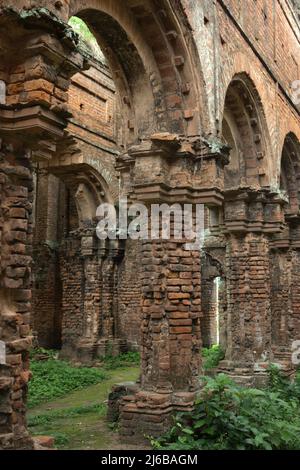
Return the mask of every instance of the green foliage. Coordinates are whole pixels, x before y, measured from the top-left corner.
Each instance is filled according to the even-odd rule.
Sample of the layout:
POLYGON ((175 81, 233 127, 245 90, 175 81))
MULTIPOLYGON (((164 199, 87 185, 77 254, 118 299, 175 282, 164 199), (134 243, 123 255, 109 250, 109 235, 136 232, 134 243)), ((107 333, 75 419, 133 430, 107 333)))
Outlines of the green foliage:
POLYGON ((45 359, 55 359, 58 355, 58 351, 49 349, 45 349, 40 347, 39 348, 35 348, 31 349, 30 354, 30 359, 38 359, 42 356, 45 359))
POLYGON ((46 413, 33 416, 30 416, 28 420, 28 426, 33 427, 48 424, 56 420, 60 419, 71 418, 69 417, 79 416, 91 413, 96 413, 100 415, 98 416, 103 416, 106 412, 106 408, 105 404, 92 404, 90 405, 84 405, 76 407, 73 407, 65 409, 59 409, 50 411, 46 413))
POLYGON ((124 353, 117 356, 106 356, 103 360, 103 368, 106 370, 114 370, 114 369, 126 367, 134 365, 139 365, 140 361, 140 354, 137 352, 126 352, 128 353, 124 353))
POLYGON ((213 345, 212 347, 208 348, 202 348, 203 366, 204 370, 208 370, 217 367, 220 361, 224 359, 224 353, 222 349, 219 345, 213 345))
POLYGON ((82 49, 89 55, 95 58, 101 62, 105 62, 104 56, 101 50, 95 37, 83 20, 75 16, 74 16, 69 19, 69 24, 72 28, 79 36, 79 43, 82 49))
MULTIPOLYGON (((54 439, 54 447, 57 449, 64 446, 68 444, 70 440, 69 436, 65 433, 63 432, 51 431, 51 438, 52 436, 54 439)), ((41 435, 40 432, 32 432, 31 435, 34 436, 39 436, 41 435)), ((47 435, 49 435, 50 436, 49 432, 47 435)))
POLYGON ((72 17, 71 17, 69 21, 69 25, 77 32, 77 34, 87 41, 95 39, 92 33, 89 29, 85 22, 78 17, 74 16, 72 17))
POLYGON ((67 434, 60 432, 53 432, 52 435, 54 438, 54 445, 59 448, 59 447, 67 445, 69 442, 69 438, 67 435, 67 434))
POLYGON ((29 409, 41 403, 46 402, 65 395, 72 391, 96 384, 105 379, 105 373, 97 368, 75 367, 65 361, 57 360, 51 358, 42 362, 32 358, 30 367, 33 375, 29 385, 29 398, 28 403, 29 409))
POLYGON ((291 380, 287 377, 283 376, 279 369, 275 364, 271 364, 268 370, 269 374, 269 386, 270 390, 279 392, 281 397, 287 400, 294 399, 298 400, 300 405, 300 373, 298 370, 294 380, 291 380))
POLYGON ((175 424, 169 433, 159 440, 152 443, 155 448, 173 449, 226 450, 230 449, 235 450, 275 450, 280 449, 291 450, 300 448, 300 416, 298 397, 292 396, 287 400, 276 387, 263 390, 242 388, 236 385, 224 374, 220 374, 214 378, 205 378, 205 385, 197 402, 193 413, 187 414, 180 414, 176 417, 175 424))

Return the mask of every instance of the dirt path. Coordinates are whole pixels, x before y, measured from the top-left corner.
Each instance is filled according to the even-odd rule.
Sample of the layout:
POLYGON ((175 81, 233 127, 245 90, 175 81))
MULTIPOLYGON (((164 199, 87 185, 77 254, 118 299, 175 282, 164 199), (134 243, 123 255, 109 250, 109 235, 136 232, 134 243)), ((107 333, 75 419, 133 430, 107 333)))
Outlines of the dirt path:
POLYGON ((119 450, 139 449, 139 447, 125 445, 120 443, 118 433, 110 428, 105 418, 106 412, 106 402, 108 394, 113 384, 128 381, 134 381, 138 378, 139 368, 135 367, 127 367, 121 369, 113 370, 108 372, 108 378, 99 384, 91 386, 81 390, 73 392, 64 397, 51 402, 46 403, 32 409, 29 413, 29 422, 35 417, 45 422, 30 427, 31 432, 34 434, 53 436, 56 438, 56 446, 61 449, 68 450, 119 450), (86 413, 79 414, 85 406, 100 405, 98 409, 92 410, 86 413), (50 416, 61 411, 64 413, 64 417, 50 416), (68 414, 71 409, 77 411, 78 415, 68 414))

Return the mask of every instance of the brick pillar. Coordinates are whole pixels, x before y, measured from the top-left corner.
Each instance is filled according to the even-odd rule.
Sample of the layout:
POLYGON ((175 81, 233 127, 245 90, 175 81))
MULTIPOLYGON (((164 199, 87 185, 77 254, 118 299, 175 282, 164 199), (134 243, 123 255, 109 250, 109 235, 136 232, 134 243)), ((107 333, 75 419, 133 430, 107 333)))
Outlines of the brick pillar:
POLYGON ((226 280, 223 276, 219 282, 219 342, 220 346, 223 351, 226 351, 227 337, 227 293, 226 280))
MULTIPOLYGON (((142 315, 141 349, 142 355, 140 391, 124 397, 120 405, 120 431, 126 440, 134 441, 146 435, 160 435, 171 423, 171 414, 177 410, 186 411, 193 409, 199 382, 201 359, 201 333, 200 328, 201 306, 201 264, 199 251, 190 251, 186 249, 186 240, 178 239, 174 236, 174 225, 171 223, 171 236, 168 241, 161 238, 142 241, 141 273, 142 287, 141 299, 142 315)), ((152 203, 181 204, 204 204, 219 208, 223 200, 223 167, 228 161, 229 148, 220 142, 216 145, 200 139, 182 138, 178 135, 158 132, 142 142, 129 148, 127 154, 120 155, 117 160, 117 167, 121 176, 121 194, 127 195, 129 202, 142 202, 148 205, 152 203)))
POLYGON ((127 350, 126 339, 121 340, 119 336, 118 319, 118 304, 119 288, 118 261, 123 257, 123 251, 120 249, 118 240, 112 240, 109 244, 108 256, 104 259, 102 261, 100 269, 101 289, 101 301, 100 316, 99 337, 97 345, 97 353, 98 357, 111 356, 115 356, 127 350))
POLYGON ((102 260, 100 269, 101 289, 100 323, 99 326, 99 337, 97 345, 97 353, 99 357, 104 357, 107 355, 112 355, 114 351, 113 343, 115 331, 115 322, 113 309, 114 301, 114 275, 115 269, 113 257, 109 256, 102 260))
POLYGON ((292 252, 292 261, 291 284, 291 306, 288 324, 289 342, 289 353, 291 350, 293 341, 300 341, 300 250, 295 248, 292 252))
POLYGON ((108 338, 113 338, 114 334, 114 327, 113 306, 114 284, 114 261, 111 256, 102 261, 101 272, 102 281, 101 284, 102 289, 101 302, 101 336, 108 338))
POLYGON ((2 354, 0 364, 0 449, 31 449, 33 444, 26 429, 25 411, 28 381, 30 377, 29 366, 29 349, 31 345, 30 324, 31 293, 30 289, 31 277, 31 260, 30 249, 32 233, 31 215, 32 207, 32 171, 26 153, 13 144, 6 145, 2 140, 1 149, 0 178, 1 218, 1 252, 0 297, 1 306, 0 319, 0 337, 2 354))
POLYGON ((19 41, 7 41, 3 36, 4 29, 0 27, 0 42, 6 45, 1 50, 1 74, 5 75, 6 93, 0 108, 0 129, 1 155, 0 162, 1 232, 0 313, 0 340, 5 344, 6 358, 1 357, 0 374, 0 448, 22 449, 32 448, 33 444, 26 429, 25 413, 26 409, 27 383, 30 376, 29 367, 31 291, 32 233, 31 217, 33 196, 32 171, 30 161, 51 158, 56 149, 57 141, 63 137, 68 113, 66 92, 73 74, 86 66, 86 62, 78 51, 76 42, 70 37, 70 28, 60 22, 60 28, 54 17, 45 9, 38 14, 27 11, 25 16, 20 10, 12 8, 0 8, 1 25, 5 24, 19 41))
POLYGON ((217 344, 218 338, 218 295, 216 281, 215 279, 208 278, 202 280, 202 312, 203 312, 201 324, 203 347, 210 347, 213 345, 217 344))
POLYGON ((33 287, 32 292, 33 298, 32 302, 33 306, 32 311, 31 323, 34 334, 37 338, 39 346, 46 348, 61 349, 61 322, 62 318, 61 303, 61 285, 59 263, 57 247, 57 234, 59 198, 59 180, 44 170, 36 170, 37 174, 35 182, 34 219, 33 256, 33 287))
POLYGON ((291 286, 293 266, 293 253, 288 249, 286 249, 273 251, 271 255, 271 299, 272 321, 272 345, 275 356, 278 360, 289 344, 289 325, 290 321, 289 319, 292 312, 292 307, 291 286))
MULTIPOLYGON (((97 343, 99 327, 100 305, 99 267, 96 255, 90 253, 84 255, 82 260, 83 266, 83 276, 84 284, 82 287, 82 305, 83 327, 82 338, 79 340, 77 348, 77 355, 79 360, 87 363, 92 362, 95 357, 97 350, 97 343)), ((85 237, 91 241, 93 237, 85 237)))
POLYGON ((186 249, 184 240, 160 240, 142 241, 142 329, 141 352, 142 356, 141 373, 141 390, 134 395, 124 399, 121 408, 120 432, 128 439, 136 440, 137 436, 152 435, 160 435, 165 430, 169 423, 171 413, 175 410, 191 410, 199 384, 198 379, 201 357, 200 353, 201 343, 200 323, 201 303, 201 278, 200 255, 199 251, 190 251, 186 249))
POLYGON ((260 376, 260 368, 264 368, 270 358, 271 346, 270 283, 270 273, 269 242, 267 237, 262 234, 249 233, 238 235, 229 234, 226 251, 227 301, 227 339, 226 358, 221 364, 221 369, 226 370, 241 382, 252 383, 256 372, 260 376))
POLYGON ((300 230, 299 219, 296 213, 294 214, 287 214, 283 231, 275 237, 272 243, 273 248, 271 257, 272 265, 272 300, 271 304, 272 308, 272 347, 274 355, 274 361, 289 375, 294 373, 297 365, 294 361, 293 353, 299 345, 293 345, 294 341, 300 341, 300 289, 299 285, 300 279, 300 230))

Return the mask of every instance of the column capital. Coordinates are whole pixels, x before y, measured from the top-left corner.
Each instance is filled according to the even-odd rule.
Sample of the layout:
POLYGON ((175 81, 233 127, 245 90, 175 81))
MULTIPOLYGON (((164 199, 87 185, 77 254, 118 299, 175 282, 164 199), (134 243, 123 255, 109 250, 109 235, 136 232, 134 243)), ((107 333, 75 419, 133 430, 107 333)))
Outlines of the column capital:
POLYGON ((223 228, 225 233, 241 233, 254 232, 263 233, 271 235, 275 233, 280 233, 284 227, 284 215, 283 208, 284 202, 278 194, 268 189, 256 189, 248 187, 246 188, 238 188, 225 191, 224 198, 224 224, 223 228))
POLYGON ((285 214, 285 222, 284 227, 282 232, 277 234, 272 241, 271 246, 272 249, 284 249, 286 250, 291 249, 295 249, 300 250, 300 215, 294 214, 285 214))
POLYGON ((177 134, 161 133, 156 133, 146 140, 129 148, 125 154, 118 156, 116 169, 120 171, 123 184, 130 198, 134 200, 146 202, 189 203, 204 203, 221 207, 223 200, 224 181, 223 166, 228 163, 229 147, 218 141, 210 141, 200 135, 186 138, 177 134))
POLYGON ((56 151, 56 142, 63 137, 67 121, 71 114, 68 108, 68 97, 67 93, 72 75, 81 70, 88 68, 88 61, 81 53, 78 46, 78 36, 71 28, 46 9, 40 8, 18 10, 10 7, 0 9, 0 28, 5 25, 0 33, 0 37, 2 46, 0 52, 0 78, 3 82, 3 93, 0 106, 0 136, 10 141, 18 142, 32 150, 32 158, 39 160, 49 159, 56 151))

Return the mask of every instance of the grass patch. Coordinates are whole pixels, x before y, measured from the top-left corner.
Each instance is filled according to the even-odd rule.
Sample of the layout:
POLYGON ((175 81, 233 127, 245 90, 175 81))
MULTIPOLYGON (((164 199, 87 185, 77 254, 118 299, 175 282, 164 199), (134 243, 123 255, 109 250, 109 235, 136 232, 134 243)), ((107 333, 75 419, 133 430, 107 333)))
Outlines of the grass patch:
POLYGON ((104 358, 103 359, 103 368, 106 370, 114 370, 120 368, 124 368, 140 364, 140 354, 137 352, 129 352, 116 356, 108 356, 104 358))
POLYGON ((29 390, 28 407, 32 408, 42 403, 50 401, 56 398, 61 397, 75 390, 81 389, 98 383, 102 381, 106 378, 105 372, 97 368, 79 367, 75 367, 65 361, 58 360, 53 358, 50 352, 50 359, 40 361, 32 358, 30 366, 33 376, 29 384, 29 390))
POLYGON ((54 438, 54 445, 58 448, 59 448, 66 445, 70 442, 70 438, 69 437, 66 433, 58 432, 53 432, 52 435, 54 438))
POLYGON ((28 414, 29 429, 33 435, 42 435, 53 436, 55 439, 55 447, 62 450, 85 450, 118 449, 118 443, 116 435, 110 428, 106 420, 106 413, 107 409, 106 400, 113 384, 126 381, 134 381, 137 379, 139 370, 136 366, 131 366, 105 372, 107 375, 106 379, 94 385, 74 391, 61 398, 53 400, 49 403, 45 403, 30 410, 28 414))
MULTIPOLYGON (((62 432, 52 431, 50 436, 54 438, 54 445, 56 449, 60 449, 69 444, 70 440, 69 436, 66 433, 62 432)), ((39 436, 42 435, 38 432, 34 433, 33 431, 31 434, 33 437, 35 436, 39 436)))
POLYGON ((85 415, 90 413, 97 414, 101 416, 105 415, 107 408, 105 404, 93 404, 89 405, 85 405, 63 409, 59 409, 50 411, 46 413, 33 416, 30 416, 28 420, 28 426, 32 428, 32 427, 44 425, 48 424, 56 420, 68 418, 78 416, 85 415))
POLYGON ((43 360, 56 359, 58 356, 59 352, 56 350, 49 349, 45 349, 40 347, 36 348, 31 349, 30 354, 30 359, 33 360, 43 360))

